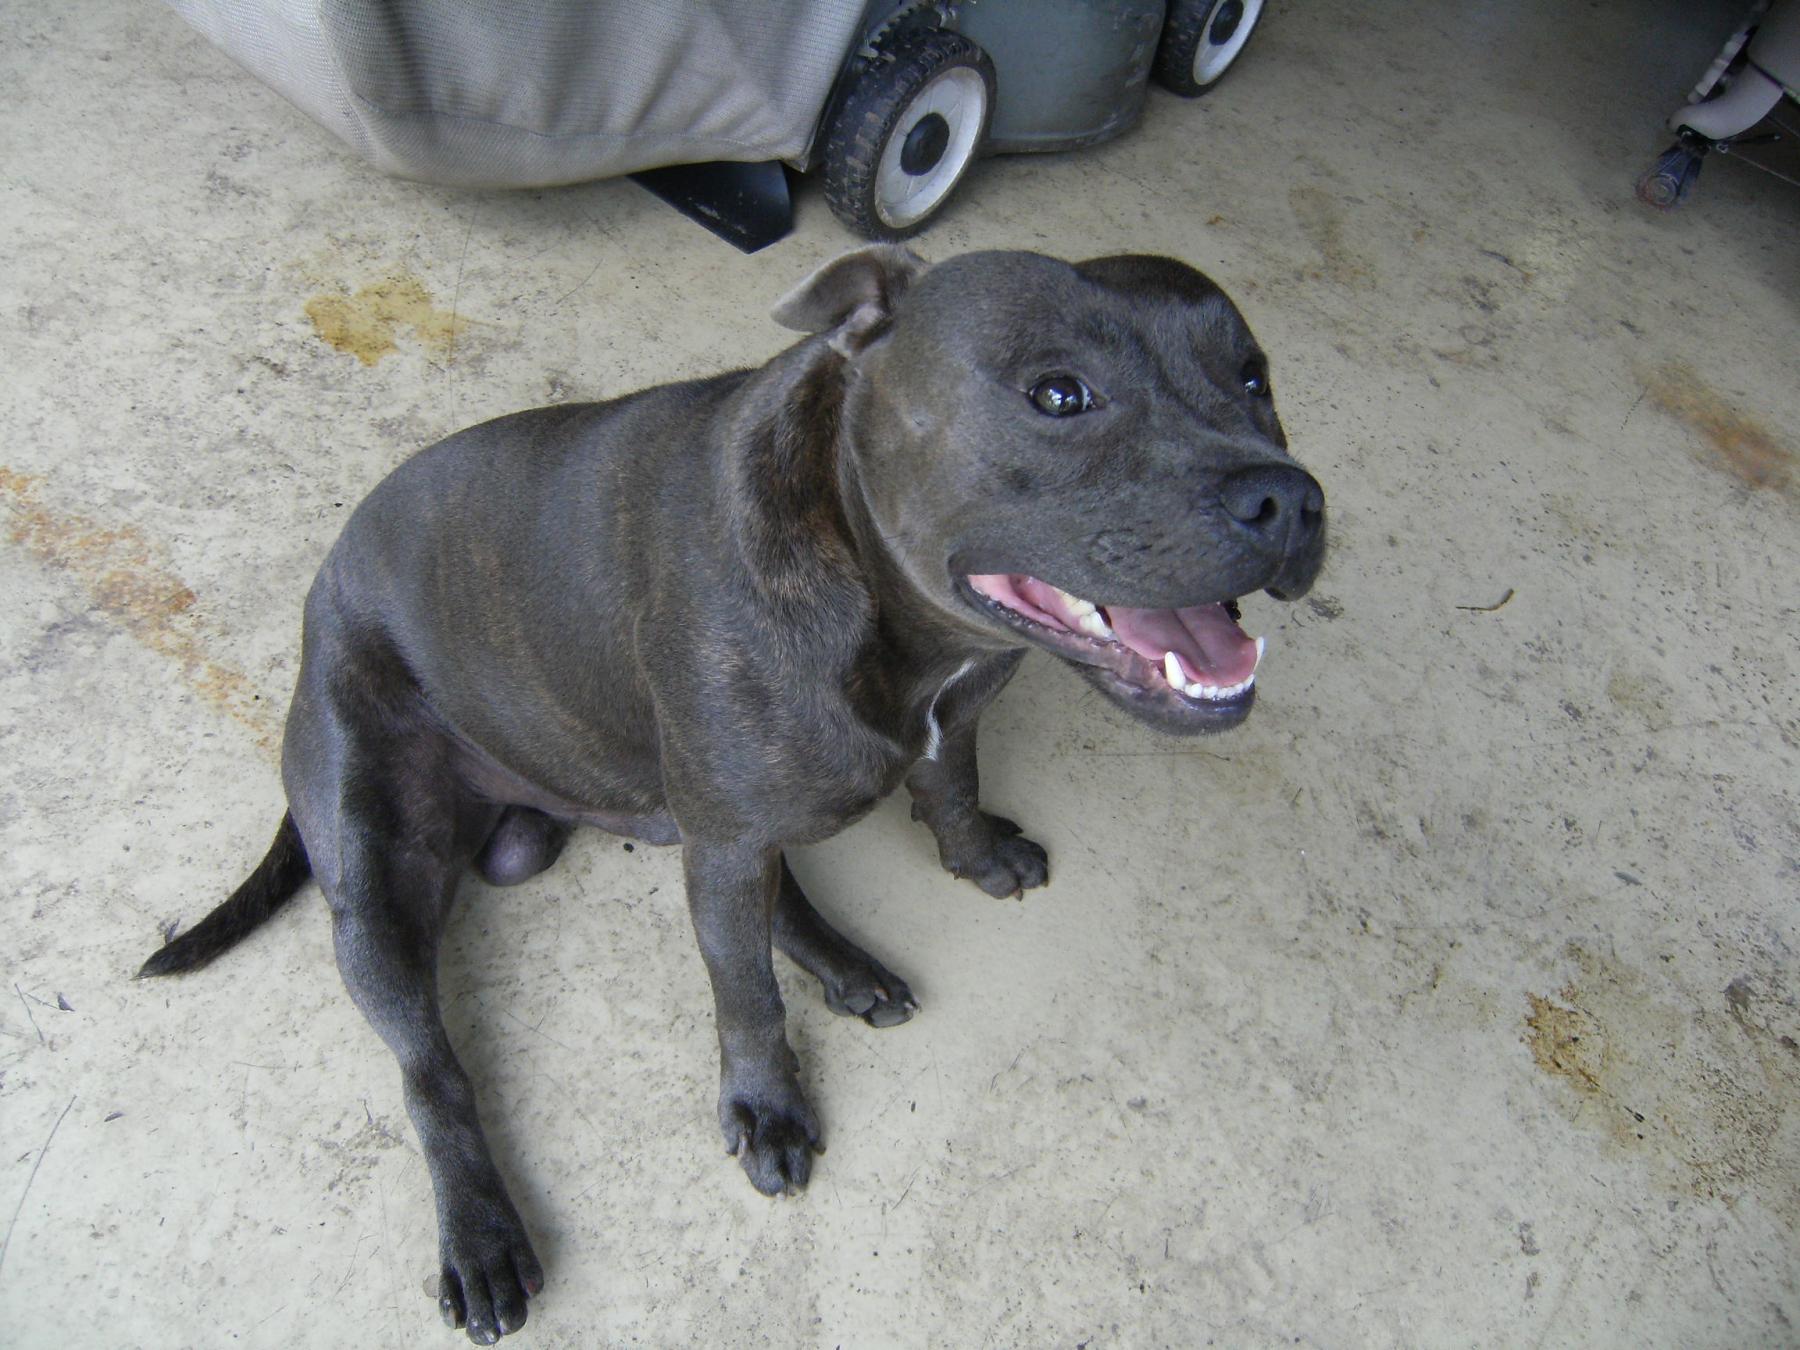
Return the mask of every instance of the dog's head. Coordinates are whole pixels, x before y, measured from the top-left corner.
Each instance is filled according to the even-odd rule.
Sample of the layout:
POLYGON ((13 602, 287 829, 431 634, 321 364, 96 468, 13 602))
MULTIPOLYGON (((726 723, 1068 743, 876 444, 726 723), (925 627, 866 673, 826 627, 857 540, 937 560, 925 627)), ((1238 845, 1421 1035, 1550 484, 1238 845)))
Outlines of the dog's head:
POLYGON ((993 641, 1040 646, 1074 666, 1110 699, 1146 722, 1176 733, 1223 729, 1248 715, 1262 643, 1240 628, 1239 599, 1258 590, 1288 601, 1305 594, 1322 565, 1326 514, 1321 487, 1291 458, 1272 400, 1268 361, 1236 307, 1210 279, 1176 260, 1122 255, 1073 264, 1030 253, 976 252, 931 267, 901 248, 863 249, 828 265, 781 303, 775 317, 792 328, 825 333, 848 365, 840 433, 850 477, 883 541, 913 584, 939 609, 993 641))

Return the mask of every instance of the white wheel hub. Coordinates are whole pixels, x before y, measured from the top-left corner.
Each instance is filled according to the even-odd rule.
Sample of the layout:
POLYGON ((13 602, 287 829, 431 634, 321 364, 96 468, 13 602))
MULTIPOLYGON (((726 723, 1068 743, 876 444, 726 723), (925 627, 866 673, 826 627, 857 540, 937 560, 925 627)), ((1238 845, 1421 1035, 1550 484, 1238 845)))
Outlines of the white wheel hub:
POLYGON ((1207 86, 1219 79, 1236 59, 1256 26, 1264 0, 1216 0, 1208 12, 1194 59, 1192 77, 1196 85, 1207 86))
POLYGON ((889 136, 875 174, 874 205, 881 222, 890 228, 903 229, 926 217, 945 200, 972 159, 987 115, 988 91, 980 72, 965 66, 946 69, 933 78, 910 102, 889 136), (948 130, 942 150, 932 163, 914 174, 903 167, 902 158, 910 135, 931 117, 940 118, 948 130))

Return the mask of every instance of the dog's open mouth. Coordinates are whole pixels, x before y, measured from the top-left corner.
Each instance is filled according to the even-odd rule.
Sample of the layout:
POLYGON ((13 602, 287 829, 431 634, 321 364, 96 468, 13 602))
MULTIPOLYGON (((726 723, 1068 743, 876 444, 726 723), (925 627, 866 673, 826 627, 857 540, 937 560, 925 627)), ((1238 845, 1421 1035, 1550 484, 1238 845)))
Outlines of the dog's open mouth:
POLYGON ((1097 603, 1077 597, 1036 578, 1019 574, 974 574, 964 578, 973 604, 1073 663, 1094 668, 1102 687, 1134 704, 1152 699, 1170 713, 1188 712, 1215 723, 1235 722, 1248 712, 1265 640, 1248 636, 1239 625, 1240 614, 1235 600, 1177 608, 1155 609, 1097 603))

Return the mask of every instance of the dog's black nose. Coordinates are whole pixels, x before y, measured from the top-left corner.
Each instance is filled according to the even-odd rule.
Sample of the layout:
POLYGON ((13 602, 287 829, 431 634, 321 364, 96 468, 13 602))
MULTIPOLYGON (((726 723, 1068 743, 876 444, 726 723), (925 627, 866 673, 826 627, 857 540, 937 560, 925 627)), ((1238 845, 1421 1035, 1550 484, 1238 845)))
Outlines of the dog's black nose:
POLYGON ((1269 571, 1261 586, 1278 600, 1298 599, 1309 590, 1322 562, 1325 541, 1324 496, 1320 485, 1298 465, 1274 463, 1236 470, 1226 475, 1220 485, 1221 503, 1243 532, 1244 553, 1269 571))
POLYGON ((1295 465, 1271 464, 1236 470, 1225 477, 1220 486, 1221 501, 1233 519, 1267 540, 1268 544, 1289 553, 1305 549, 1322 526, 1324 503, 1322 488, 1310 475, 1295 465))

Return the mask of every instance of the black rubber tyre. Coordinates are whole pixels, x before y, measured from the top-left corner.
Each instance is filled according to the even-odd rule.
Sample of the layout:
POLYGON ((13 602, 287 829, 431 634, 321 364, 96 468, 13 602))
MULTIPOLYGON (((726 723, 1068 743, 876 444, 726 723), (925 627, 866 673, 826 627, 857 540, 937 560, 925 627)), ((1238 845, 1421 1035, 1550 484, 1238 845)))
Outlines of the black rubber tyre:
POLYGON ((1239 58, 1261 18, 1264 0, 1171 0, 1152 73, 1157 82, 1175 94, 1191 98, 1207 94, 1239 58))
POLYGON ((950 197, 968 167, 981 153, 992 117, 996 88, 993 63, 978 45, 954 32, 908 27, 887 35, 876 44, 875 55, 857 70, 827 132, 823 163, 826 199, 833 212, 846 226, 869 239, 898 240, 922 231, 950 197), (941 103, 948 111, 933 111, 941 103))

